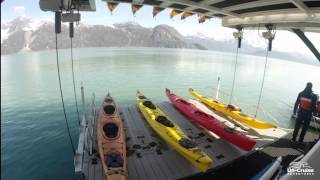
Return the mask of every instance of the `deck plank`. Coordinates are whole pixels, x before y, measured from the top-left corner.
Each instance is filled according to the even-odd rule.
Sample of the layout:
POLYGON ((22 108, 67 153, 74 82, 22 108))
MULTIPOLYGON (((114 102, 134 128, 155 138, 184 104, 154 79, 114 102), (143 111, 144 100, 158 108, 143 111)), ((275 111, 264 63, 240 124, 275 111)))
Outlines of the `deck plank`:
POLYGON ((128 178, 131 179, 139 179, 138 169, 137 171, 135 160, 133 159, 134 154, 129 152, 129 147, 132 147, 133 143, 134 145, 132 138, 131 139, 132 135, 130 132, 129 125, 128 125, 126 116, 123 114, 125 113, 124 110, 121 109, 121 117, 124 123, 125 133, 126 131, 126 138, 127 156, 127 161, 132 163, 127 163, 128 174, 128 178))
MULTIPOLYGON (((151 134, 147 131, 143 125, 143 121, 140 115, 135 107, 133 107, 128 109, 131 116, 132 116, 131 123, 132 128, 139 131, 141 133, 140 137, 136 136, 136 139, 138 139, 138 143, 143 147, 150 148, 149 143, 153 142, 154 140, 151 136, 151 134)), ((157 174, 156 168, 154 163, 152 163, 154 159, 154 152, 153 148, 149 149, 139 149, 139 154, 140 152, 142 157, 139 159, 146 159, 143 161, 143 165, 147 172, 147 176, 152 179, 158 179, 160 178, 157 174)))
MULTIPOLYGON (((135 165, 134 167, 137 169, 139 179, 144 177, 147 178, 151 178, 152 176, 150 171, 143 161, 141 157, 140 159, 138 156, 140 152, 139 149, 133 148, 134 145, 139 145, 141 142, 142 141, 138 138, 136 137, 144 136, 143 132, 140 130, 135 128, 134 124, 137 123, 132 121, 135 121, 136 117, 134 117, 129 109, 125 109, 124 111, 123 109, 124 116, 126 120, 125 122, 129 125, 126 127, 129 127, 127 132, 126 133, 127 135, 128 133, 131 139, 130 140, 132 144, 128 144, 129 149, 131 149, 135 151, 131 158, 133 161, 135 165)), ((128 160, 128 164, 130 163, 128 160)))
MULTIPOLYGON (((162 144, 166 144, 166 145, 169 150, 165 155, 166 157, 161 158, 167 160, 167 164, 169 164, 170 168, 174 169, 175 171, 174 173, 176 178, 187 176, 189 174, 197 171, 188 161, 173 149, 169 146, 168 146, 166 142, 160 139, 160 136, 159 138, 159 142, 160 140, 162 144)), ((152 130, 151 129, 149 126, 150 125, 146 125, 148 129, 152 130)))
MULTIPOLYGON (((143 158, 146 158, 146 165, 151 167, 150 168, 152 169, 153 177, 155 179, 164 179, 161 172, 159 172, 159 168, 157 163, 155 163, 156 161, 155 149, 154 147, 150 147, 152 148, 146 151, 147 152, 142 151, 141 153, 143 154, 143 158)), ((144 145, 148 146, 151 142, 155 142, 155 140, 152 136, 151 132, 148 132, 147 128, 146 130, 143 123, 139 122, 140 123, 133 123, 136 129, 142 129, 145 136, 144 141, 145 139, 145 143, 144 145)), ((132 109, 131 113, 135 119, 141 119, 140 115, 137 110, 133 109, 132 109)), ((143 119, 142 121, 144 121, 143 119)))
MULTIPOLYGON (((149 159, 148 160, 153 169, 154 174, 156 177, 154 178, 161 179, 171 179, 172 175, 169 170, 170 168, 170 165, 164 163, 162 159, 167 159, 166 154, 158 154, 157 155, 156 148, 155 146, 150 153, 145 157, 149 159)), ((135 123, 136 127, 136 128, 141 129, 143 130, 145 134, 149 134, 146 138, 147 142, 154 142, 163 144, 165 149, 170 149, 161 139, 151 128, 147 121, 142 117, 143 115, 139 112, 137 108, 131 107, 130 108, 135 115, 135 117, 139 119, 139 123, 135 123)), ((161 151, 163 152, 163 148, 161 151)), ((171 168, 175 168, 173 167, 171 167, 171 168)))

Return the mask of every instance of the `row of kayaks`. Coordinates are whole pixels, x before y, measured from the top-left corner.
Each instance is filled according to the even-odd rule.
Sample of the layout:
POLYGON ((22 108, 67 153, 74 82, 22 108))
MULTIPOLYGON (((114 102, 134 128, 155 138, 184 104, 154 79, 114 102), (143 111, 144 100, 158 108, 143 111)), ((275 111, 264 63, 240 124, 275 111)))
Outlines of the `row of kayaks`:
POLYGON ((199 100, 206 105, 215 110, 223 114, 232 118, 237 121, 246 125, 252 128, 263 129, 274 128, 277 126, 276 125, 264 122, 264 121, 257 119, 243 113, 242 113, 240 108, 234 105, 229 104, 229 105, 226 104, 217 100, 206 97, 200 94, 194 90, 190 88, 189 90, 190 94, 199 100))
MULTIPOLYGON (((104 100, 100 109, 97 127, 97 135, 99 152, 104 172, 108 179, 127 179, 126 154, 126 146, 124 125, 121 119, 119 109, 109 93, 104 100)), ((137 105, 143 116, 150 126, 162 139, 200 171, 204 172, 213 164, 213 160, 192 141, 170 117, 139 91, 136 94, 137 105)), ((250 151, 256 144, 255 140, 228 126, 223 122, 219 120, 215 117, 205 112, 192 103, 174 94, 167 88, 165 92, 171 103, 175 108, 190 120, 238 147, 246 151, 250 151)), ((276 127, 275 126, 241 113, 240 109, 206 97, 201 95, 192 89, 189 89, 190 94, 206 105, 217 111, 230 117, 250 127, 263 129, 276 127)))

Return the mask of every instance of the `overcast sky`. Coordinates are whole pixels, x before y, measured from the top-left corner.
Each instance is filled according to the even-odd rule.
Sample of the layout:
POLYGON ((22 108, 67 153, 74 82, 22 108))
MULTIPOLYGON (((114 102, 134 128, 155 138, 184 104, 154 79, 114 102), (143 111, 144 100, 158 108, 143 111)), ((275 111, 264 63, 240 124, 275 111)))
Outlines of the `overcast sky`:
MULTIPOLYGON (((180 15, 172 19, 169 16, 171 10, 169 9, 160 12, 154 19, 152 16, 152 7, 148 6, 142 7, 133 17, 130 5, 126 4, 120 4, 112 14, 111 14, 107 8, 106 3, 99 0, 96 0, 96 12, 88 12, 82 13, 82 17, 81 22, 85 24, 99 24, 110 25, 123 22, 132 21, 136 22, 146 27, 153 27, 160 24, 166 24, 175 27, 178 31, 184 35, 191 35, 200 34, 220 40, 228 40, 233 39, 232 33, 236 30, 222 27, 220 19, 214 18, 202 24, 199 24, 196 15, 189 17, 184 20, 180 20, 180 15)), ((44 12, 39 9, 39 0, 28 0, 24 1, 20 0, 6 0, 1 3, 1 23, 6 23, 19 16, 24 16, 32 18, 34 21, 38 21, 50 19, 53 20, 54 14, 51 12, 44 12)), ((280 51, 289 52, 298 52, 309 56, 313 56, 309 50, 299 38, 293 33, 286 31, 278 31, 274 41, 273 48, 280 51)), ((257 30, 253 31, 245 31, 244 40, 253 46, 266 47, 266 43, 264 39, 259 36, 257 30)), ((307 35, 317 48, 319 51, 320 47, 320 33, 307 33, 307 35)))

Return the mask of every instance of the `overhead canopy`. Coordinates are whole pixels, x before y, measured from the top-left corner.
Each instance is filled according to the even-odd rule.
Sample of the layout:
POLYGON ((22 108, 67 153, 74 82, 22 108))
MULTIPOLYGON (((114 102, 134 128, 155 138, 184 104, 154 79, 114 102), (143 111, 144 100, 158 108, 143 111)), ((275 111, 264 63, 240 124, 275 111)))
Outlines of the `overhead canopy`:
POLYGON ((95 0, 39 0, 39 5, 41 10, 46 11, 54 11, 65 10, 70 11, 70 10, 89 11, 96 11, 95 0))
POLYGON ((263 28, 265 24, 273 24, 279 29, 289 29, 296 28, 310 32, 320 32, 320 1, 310 0, 102 0, 102 1, 118 3, 129 3, 139 5, 149 5, 161 8, 167 8, 180 11, 187 12, 191 14, 198 14, 203 20, 198 22, 203 22, 204 17, 209 18, 222 18, 222 26, 234 28, 238 25, 247 28, 256 28, 259 24, 263 28))
MULTIPOLYGON (((185 19, 190 16, 197 14, 199 23, 204 23, 206 19, 215 18, 221 18, 223 27, 237 28, 239 31, 243 28, 249 29, 253 29, 257 28, 261 29, 266 28, 270 31, 271 29, 286 30, 292 31, 298 35, 298 36, 305 44, 320 62, 320 54, 310 40, 305 36, 304 32, 316 32, 320 33, 320 0, 101 0, 107 2, 108 6, 111 3, 131 3, 132 7, 139 6, 139 10, 144 5, 150 5, 154 7, 154 13, 157 8, 165 9, 167 8, 171 9, 170 18, 182 13, 181 20, 185 19)), ((269 39, 269 50, 271 50, 271 42, 269 39)), ((154 17, 158 12, 153 14, 154 17)))

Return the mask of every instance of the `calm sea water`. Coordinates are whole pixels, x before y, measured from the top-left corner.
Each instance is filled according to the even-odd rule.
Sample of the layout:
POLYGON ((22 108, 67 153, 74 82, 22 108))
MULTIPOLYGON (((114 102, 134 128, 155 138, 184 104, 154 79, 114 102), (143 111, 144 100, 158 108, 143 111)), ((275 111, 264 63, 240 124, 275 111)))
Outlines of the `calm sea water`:
MULTIPOLYGON (((9 180, 28 179, 32 180, 53 179, 73 179, 73 157, 67 136, 60 100, 54 51, 29 53, 1 56, 1 179, 9 180)), ((176 93, 185 97, 189 97, 187 90, 192 87, 207 95, 214 95, 213 87, 217 86, 217 78, 221 76, 221 90, 230 93, 234 68, 235 54, 209 51, 166 49, 138 48, 88 48, 88 49, 75 49, 75 68, 77 89, 80 90, 81 80, 85 86, 86 103, 88 108, 94 91, 99 105, 104 95, 109 91, 121 106, 128 106, 135 103, 135 93, 138 89, 156 102, 165 101, 164 88, 168 87, 176 93)), ((261 104, 265 113, 260 110, 258 116, 272 123, 274 117, 282 127, 291 127, 292 123, 289 119, 297 93, 302 90, 308 81, 314 82, 314 91, 320 94, 320 67, 296 63, 275 59, 269 59, 261 104)), ((253 114, 257 104, 264 66, 264 58, 250 55, 240 55, 236 75, 234 94, 238 103, 244 111, 253 114)), ((78 127, 75 110, 73 95, 71 64, 68 50, 60 50, 60 60, 63 88, 66 103, 67 113, 70 122, 73 139, 77 143, 78 133, 78 127)), ((78 97, 80 102, 80 94, 78 90, 78 97)))

